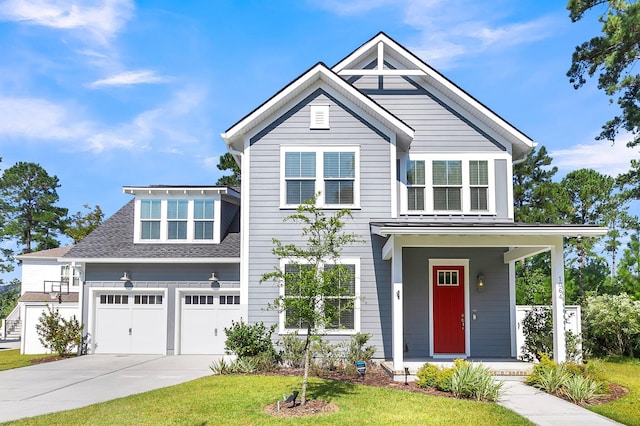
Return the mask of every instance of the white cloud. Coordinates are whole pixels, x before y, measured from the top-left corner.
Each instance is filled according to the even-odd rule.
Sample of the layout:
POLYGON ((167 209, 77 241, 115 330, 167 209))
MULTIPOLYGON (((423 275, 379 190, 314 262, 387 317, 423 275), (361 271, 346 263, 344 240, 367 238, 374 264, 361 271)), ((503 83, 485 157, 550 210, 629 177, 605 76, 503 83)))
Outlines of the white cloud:
POLYGON ((361 0, 317 0, 312 3, 338 15, 354 15, 389 6, 401 12, 403 23, 415 29, 418 33, 413 40, 405 43, 407 47, 430 64, 440 69, 448 68, 454 66, 458 58, 469 58, 493 51, 497 51, 532 42, 551 36, 558 20, 565 18, 535 17, 529 21, 501 23, 507 18, 505 10, 488 10, 487 4, 471 0, 398 0, 394 1, 380 0, 371 1, 361 0))
POLYGON ((608 141, 596 141, 589 143, 577 144, 565 149, 550 151, 549 155, 553 158, 553 165, 557 166, 560 171, 563 175, 571 171, 583 168, 591 168, 603 174, 609 175, 614 177, 629 170, 631 158, 638 158, 638 148, 630 148, 625 145, 632 137, 623 137, 613 145, 608 141))
POLYGON ((95 134, 88 138, 89 149, 96 152, 112 149, 124 149, 137 151, 154 149, 162 152, 178 154, 182 152, 181 146, 199 143, 203 137, 201 128, 194 123, 197 110, 206 98, 206 90, 199 88, 186 88, 177 92, 172 99, 156 108, 145 111, 139 114, 130 121, 95 134))
POLYGON ((106 78, 95 81, 90 85, 93 87, 116 86, 130 86, 140 84, 162 83, 170 80, 166 77, 161 76, 152 70, 138 70, 136 71, 128 71, 119 73, 106 78))
POLYGON ((43 99, 31 98, 7 97, 0 99, 0 134, 7 138, 65 141, 83 138, 91 132, 92 123, 76 118, 81 115, 71 107, 53 103, 43 99))
POLYGON ((127 21, 132 17, 134 10, 134 3, 130 0, 103 0, 99 2, 63 0, 6 0, 0 4, 0 20, 21 22, 29 24, 64 30, 70 30, 79 31, 84 35, 88 34, 97 42, 101 44, 107 44, 122 28, 127 21))

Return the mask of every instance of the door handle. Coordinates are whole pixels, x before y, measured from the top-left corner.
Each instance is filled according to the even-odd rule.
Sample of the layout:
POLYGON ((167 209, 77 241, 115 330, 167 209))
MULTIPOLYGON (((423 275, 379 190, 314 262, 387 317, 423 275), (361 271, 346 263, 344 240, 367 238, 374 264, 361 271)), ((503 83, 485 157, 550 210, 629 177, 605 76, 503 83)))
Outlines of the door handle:
POLYGON ((132 333, 132 328, 129 328, 129 334, 131 337, 132 333))
POLYGON ((465 315, 463 314, 461 314, 461 326, 463 330, 465 327, 465 315))
POLYGON ((214 330, 214 336, 216 336, 217 338, 218 334, 218 330, 216 327, 214 330))

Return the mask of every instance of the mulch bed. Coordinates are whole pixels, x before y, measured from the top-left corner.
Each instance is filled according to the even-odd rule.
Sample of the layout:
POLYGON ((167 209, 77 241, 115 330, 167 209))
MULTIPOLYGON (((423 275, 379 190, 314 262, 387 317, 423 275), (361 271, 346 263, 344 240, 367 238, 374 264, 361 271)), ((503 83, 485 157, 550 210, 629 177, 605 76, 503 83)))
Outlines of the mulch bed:
POLYGON ((33 359, 29 361, 31 365, 35 365, 40 364, 67 359, 68 358, 74 357, 77 355, 70 355, 66 356, 54 356, 41 358, 33 359))
MULTIPOLYGON (((344 370, 326 371, 317 372, 316 377, 363 385, 393 389, 442 397, 454 398, 453 394, 430 388, 421 388, 414 382, 407 383, 394 381, 381 366, 369 366, 365 377, 351 374, 344 370)), ((281 403, 279 413, 277 409, 277 403, 266 406, 263 411, 271 415, 281 417, 292 417, 325 414, 339 411, 335 404, 319 400, 308 400, 306 405, 297 404, 292 408, 290 403, 281 403)), ((592 400, 589 405, 599 405, 607 403, 627 395, 629 391, 622 386, 612 383, 609 387, 609 393, 592 400)), ((299 376, 303 375, 302 369, 288 369, 284 368, 271 373, 272 375, 299 376)))

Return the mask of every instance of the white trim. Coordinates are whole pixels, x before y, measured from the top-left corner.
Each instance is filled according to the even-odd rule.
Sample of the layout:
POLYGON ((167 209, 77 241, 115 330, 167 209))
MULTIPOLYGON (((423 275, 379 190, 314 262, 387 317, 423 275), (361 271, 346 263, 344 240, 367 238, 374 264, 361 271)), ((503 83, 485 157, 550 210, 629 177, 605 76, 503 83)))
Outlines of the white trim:
MULTIPOLYGON (((504 226, 479 225, 475 226, 462 226, 458 227, 442 226, 382 226, 380 227, 372 226, 373 232, 381 236, 398 235, 425 235, 448 236, 458 235, 475 236, 489 236, 493 237, 514 236, 538 236, 542 237, 555 236, 599 236, 604 235, 608 232, 608 228, 595 226, 585 226, 575 227, 569 226, 563 227, 562 225, 556 226, 504 226)), ((540 244, 526 244, 531 246, 540 244)))
POLYGON ((299 94, 304 91, 318 80, 320 80, 340 93, 346 98, 358 104, 360 108, 378 117, 382 123, 386 123, 384 127, 391 127, 396 131, 405 135, 407 139, 412 140, 414 136, 414 130, 354 87, 325 66, 320 63, 295 80, 266 102, 221 135, 227 146, 232 147, 234 143, 241 135, 245 135, 280 107, 288 103, 299 94))
MULTIPOLYGON (((323 263, 332 264, 355 265, 355 282, 354 309, 354 329, 350 330, 344 329, 319 329, 317 334, 330 335, 353 335, 361 331, 361 320, 360 316, 361 312, 360 282, 361 266, 359 257, 342 257, 332 260, 328 260, 323 263)), ((307 335, 306 329, 287 329, 285 326, 285 311, 279 312, 278 329, 278 333, 281 335, 296 333, 300 335, 307 335)), ((285 270, 285 265, 292 263, 292 259, 281 258, 279 263, 281 272, 285 270)), ((279 284, 279 296, 284 296, 284 285, 279 284)), ((307 263, 302 260, 296 261, 300 264, 307 263)))
POLYGON ((470 343, 470 323, 469 274, 469 259, 428 259, 429 275, 428 274, 429 297, 429 352, 431 357, 438 358, 453 357, 451 356, 459 357, 462 355, 469 358, 471 352, 470 343), (433 281, 434 283, 433 270, 433 266, 462 266, 464 269, 464 294, 465 334, 465 354, 434 354, 434 335, 433 300, 433 281))
POLYGON ((427 73, 421 70, 399 69, 401 70, 393 69, 385 69, 381 70, 375 69, 346 69, 338 72, 339 75, 344 76, 427 76, 427 73))
POLYGON ((286 204, 286 183, 285 170, 286 162, 285 157, 288 152, 315 152, 316 172, 314 180, 315 184, 314 194, 321 193, 316 201, 318 206, 329 209, 339 209, 343 208, 356 209, 360 208, 360 145, 346 145, 342 146, 338 145, 313 146, 280 145, 280 209, 293 209, 298 207, 298 204, 286 204), (354 152, 355 156, 355 176, 353 180, 353 204, 325 204, 325 193, 324 186, 325 182, 324 173, 324 154, 330 152, 354 152))
MULTIPOLYGON (((507 154, 485 153, 467 153, 463 154, 453 152, 451 153, 425 153, 405 155, 401 161, 401 173, 400 177, 401 187, 401 214, 410 216, 428 214, 449 216, 453 215, 496 216, 496 192, 495 169, 495 160, 508 158, 507 154), (460 161, 462 166, 461 203, 461 210, 435 210, 433 203, 433 161, 460 161), (487 161, 488 184, 487 189, 487 211, 471 210, 470 201, 470 191, 471 187, 469 179, 470 161, 487 161), (424 189, 425 195, 424 210, 408 210, 407 161, 423 161, 425 165, 425 180, 424 189)), ((509 204, 513 203, 508 199, 509 204)))
POLYGON ((398 189, 399 183, 397 178, 399 171, 397 168, 398 163, 396 137, 393 135, 389 144, 390 171, 390 178, 391 214, 391 218, 397 218, 399 210, 398 205, 398 189))
POLYGON ((250 184, 251 178, 251 155, 250 140, 247 136, 244 141, 243 154, 243 162, 246 167, 242 170, 241 189, 241 201, 242 207, 240 208, 241 238, 240 257, 239 261, 240 265, 240 276, 241 316, 245 318, 248 323, 250 320, 249 316, 248 297, 249 292, 250 246, 250 212, 251 188, 250 184))
POLYGON ((65 258, 65 260, 72 260, 77 262, 92 263, 122 263, 127 264, 146 263, 150 264, 165 263, 194 264, 212 264, 235 263, 241 263, 241 257, 203 257, 201 258, 189 257, 187 258, 65 258))

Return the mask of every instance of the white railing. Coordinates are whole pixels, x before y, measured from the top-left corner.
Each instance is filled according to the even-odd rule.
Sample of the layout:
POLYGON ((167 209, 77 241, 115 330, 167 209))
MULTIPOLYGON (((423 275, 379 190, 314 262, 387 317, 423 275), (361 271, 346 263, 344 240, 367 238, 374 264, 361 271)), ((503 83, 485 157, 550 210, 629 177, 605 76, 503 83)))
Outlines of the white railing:
POLYGON ((0 325, 0 333, 2 338, 5 339, 8 334, 13 332, 16 326, 20 324, 20 304, 17 304, 8 316, 4 319, 0 325))

